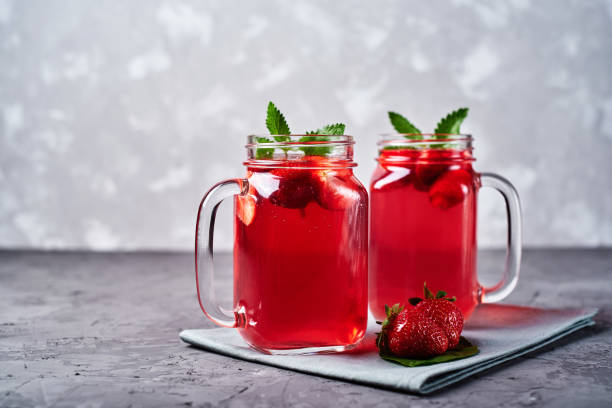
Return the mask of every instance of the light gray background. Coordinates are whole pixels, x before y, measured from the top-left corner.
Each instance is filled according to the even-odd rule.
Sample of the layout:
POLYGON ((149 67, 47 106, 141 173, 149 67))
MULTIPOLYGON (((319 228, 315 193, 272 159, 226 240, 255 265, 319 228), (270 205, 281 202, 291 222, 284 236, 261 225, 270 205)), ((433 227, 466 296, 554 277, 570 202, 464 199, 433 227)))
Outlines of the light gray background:
MULTIPOLYGON (((402 112, 424 129, 432 129, 443 114, 462 105, 472 109, 463 129, 476 137, 477 169, 498 172, 513 180, 524 202, 524 242, 530 246, 561 245, 595 246, 612 244, 612 2, 591 0, 561 1, 325 1, 0 1, 0 247, 124 249, 154 248, 191 249, 197 204, 204 191, 220 179, 242 175, 245 135, 265 131, 264 116, 268 99, 277 102, 296 132, 342 120, 357 139, 358 176, 366 185, 374 166, 376 133, 391 131, 385 113, 388 108, 402 112)), ((480 242, 482 246, 503 246, 505 226, 502 202, 491 192, 482 192, 480 206, 480 242)), ((229 206, 224 206, 225 214, 218 235, 220 248, 230 248, 229 206)))

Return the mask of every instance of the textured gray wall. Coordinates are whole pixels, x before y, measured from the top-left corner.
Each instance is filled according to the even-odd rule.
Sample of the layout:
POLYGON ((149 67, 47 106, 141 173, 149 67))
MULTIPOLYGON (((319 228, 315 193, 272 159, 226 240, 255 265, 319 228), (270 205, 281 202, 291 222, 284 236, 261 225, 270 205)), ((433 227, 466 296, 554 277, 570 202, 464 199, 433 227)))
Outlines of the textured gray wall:
MULTIPOLYGON (((344 121, 357 139, 358 176, 366 184, 373 169, 377 133, 390 131, 385 114, 387 108, 403 112, 424 128, 433 128, 438 118, 458 105, 472 108, 464 129, 476 136, 477 169, 498 172, 514 181, 524 202, 525 243, 529 245, 612 245, 612 2, 591 0, 563 1, 334 1, 220 1, 212 2, 144 1, 0 1, 0 247, 87 248, 101 249, 168 248, 191 249, 196 205, 202 193, 217 180, 243 174, 244 143, 246 134, 263 131, 266 101, 275 100, 297 132, 333 121, 344 121)), ((502 245, 505 227, 502 203, 491 191, 481 193, 480 241, 483 246, 502 245)), ((220 247, 230 247, 231 232, 226 211, 219 233, 220 247)))

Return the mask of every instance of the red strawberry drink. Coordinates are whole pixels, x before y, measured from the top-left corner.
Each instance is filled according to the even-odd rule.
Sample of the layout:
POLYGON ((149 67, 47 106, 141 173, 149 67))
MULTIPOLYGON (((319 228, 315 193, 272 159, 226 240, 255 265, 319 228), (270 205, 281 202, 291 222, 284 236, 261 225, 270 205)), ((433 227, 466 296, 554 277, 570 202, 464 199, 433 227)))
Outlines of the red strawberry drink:
POLYGON ((518 279, 521 255, 521 218, 519 197, 512 185, 503 177, 490 173, 476 173, 472 167, 472 136, 453 134, 407 134, 385 138, 381 141, 377 167, 371 179, 369 299, 371 310, 378 321, 386 318, 385 305, 405 304, 408 299, 420 295, 424 282, 433 287, 444 287, 457 298, 456 304, 467 319, 479 302, 496 302, 506 297, 515 287, 518 279), (477 190, 482 186, 489 186, 497 190, 504 197, 508 218, 506 262, 502 279, 493 287, 484 287, 479 284, 476 272, 476 249, 477 190))
POLYGON ((242 182, 242 194, 235 196, 234 285, 234 309, 240 334, 252 346, 265 351, 296 349, 341 349, 357 343, 364 336, 367 322, 367 280, 368 202, 366 190, 353 174, 352 149, 353 141, 350 136, 326 136, 326 141, 317 141, 317 136, 286 136, 287 140, 280 143, 258 144, 256 136, 251 136, 248 143, 247 178, 242 182))
POLYGON ((479 180, 472 167, 472 157, 469 138, 457 138, 453 143, 445 142, 442 146, 426 143, 421 144, 411 141, 396 145, 384 142, 378 158, 378 166, 373 175, 371 183, 371 235, 369 295, 372 312, 378 320, 385 319, 385 304, 406 303, 409 298, 422 294, 423 282, 433 287, 444 287, 457 298, 457 304, 465 316, 469 316, 480 300, 482 292, 475 275, 476 261, 476 192, 479 180))

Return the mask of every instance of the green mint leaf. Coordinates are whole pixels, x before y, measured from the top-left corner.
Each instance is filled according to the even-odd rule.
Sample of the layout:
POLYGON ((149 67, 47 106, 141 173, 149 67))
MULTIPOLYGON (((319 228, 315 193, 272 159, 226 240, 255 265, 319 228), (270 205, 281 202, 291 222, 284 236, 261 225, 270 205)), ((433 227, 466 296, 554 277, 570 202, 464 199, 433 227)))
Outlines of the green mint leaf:
MULTIPOLYGON (((323 135, 343 135, 345 130, 345 125, 341 123, 337 123, 335 124, 331 124, 315 130, 306 132, 308 136, 302 137, 299 141, 328 141, 331 139, 323 135)), ((307 156, 325 156, 330 153, 332 149, 331 146, 325 146, 310 145, 301 148, 307 156)))
POLYGON ((331 124, 315 130, 306 132, 306 135, 343 135, 345 130, 345 125, 341 123, 337 123, 335 124, 331 124))
MULTIPOLYGON (((256 137, 257 143, 271 143, 274 141, 281 142, 290 140, 289 133, 290 135, 290 129, 282 113, 278 110, 274 104, 270 101, 267 108, 266 125, 274 140, 266 137, 256 137)), ((274 148, 267 148, 257 147, 255 155, 257 159, 273 159, 274 148)))
MULTIPOLYGON (((331 146, 312 144, 314 145, 308 145, 300 147, 306 156, 325 156, 329 154, 332 150, 331 146)), ((299 139, 299 142, 303 142, 320 141, 322 142, 330 140, 327 136, 306 136, 299 139)))
POLYGON ((280 142, 289 140, 290 129, 287 123, 283 114, 278 110, 274 104, 270 101, 267 108, 266 126, 269 131, 271 135, 273 135, 275 140, 280 142))
POLYGON ((400 364, 407 367, 413 367, 437 364, 461 359, 476 355, 479 351, 478 347, 470 343, 468 340, 461 336, 459 343, 455 348, 447 351, 443 354, 426 359, 414 359, 399 357, 385 353, 379 353, 380 357, 385 360, 400 364))
POLYGON ((444 139, 449 137, 443 134, 460 134, 460 127, 463 121, 467 116, 469 108, 460 108, 450 113, 438 123, 434 133, 443 135, 437 136, 438 139, 444 139))
MULTIPOLYGON (((417 127, 413 125, 410 121, 403 116, 395 112, 388 111, 388 115, 391 123, 398 133, 407 134, 420 134, 421 132, 417 127)), ((407 135, 404 137, 410 138, 414 138, 417 136, 407 135)))
POLYGON ((419 148, 415 146, 397 145, 388 145, 383 148, 383 150, 404 150, 408 149, 415 150, 419 148))
MULTIPOLYGON (((273 158, 274 148, 263 148, 257 147, 255 155, 257 160, 258 159, 271 159, 273 158)), ((257 143, 270 143, 273 141, 272 140, 266 137, 257 137, 255 138, 257 143)))

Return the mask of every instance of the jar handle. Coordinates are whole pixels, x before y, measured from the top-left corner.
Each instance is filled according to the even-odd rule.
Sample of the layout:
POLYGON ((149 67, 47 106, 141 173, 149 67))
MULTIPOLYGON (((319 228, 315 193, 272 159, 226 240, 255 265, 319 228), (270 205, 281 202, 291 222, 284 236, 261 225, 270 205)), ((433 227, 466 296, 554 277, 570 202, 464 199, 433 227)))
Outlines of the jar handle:
POLYGON ((205 315, 218 325, 226 327, 238 327, 244 319, 238 313, 227 310, 218 305, 214 290, 214 273, 213 250, 214 225, 218 208, 222 201, 230 197, 248 194, 248 179, 230 179, 218 183, 209 190, 203 197, 199 206, 196 227, 195 254, 195 271, 197 294, 200 306, 205 315), (202 285, 200 285, 200 273, 202 280, 202 285))
POLYGON ((517 285, 519 275, 522 249, 521 245, 522 235, 521 205, 517 191, 508 180, 496 174, 490 173, 482 173, 480 178, 482 187, 491 187, 498 191, 503 197, 506 205, 507 221, 507 240, 504 273, 501 280, 495 285, 490 287, 484 288, 484 294, 483 303, 491 303, 500 301, 509 295, 517 285))

